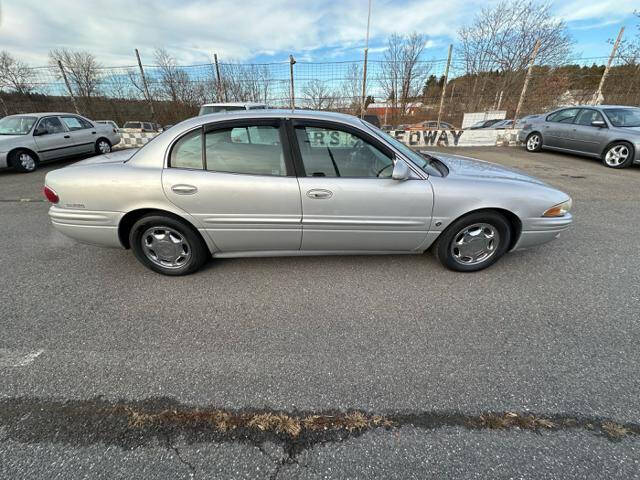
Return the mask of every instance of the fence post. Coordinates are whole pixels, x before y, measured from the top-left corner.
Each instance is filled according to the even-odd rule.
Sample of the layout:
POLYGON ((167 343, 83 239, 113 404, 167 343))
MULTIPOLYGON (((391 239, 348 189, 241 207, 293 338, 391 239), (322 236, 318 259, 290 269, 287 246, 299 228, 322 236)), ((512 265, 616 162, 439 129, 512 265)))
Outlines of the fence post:
POLYGON ((0 105, 1 105, 4 112, 4 115, 7 116, 9 115, 6 105, 3 99, 1 93, 3 92, 0 92, 0 105))
POLYGON ((59 68, 72 101, 74 108, 75 111, 79 116, 80 114, 76 101, 76 100, 71 88, 61 61, 59 59, 58 61, 58 66, 59 68))
POLYGON ((292 55, 289 56, 290 70, 290 105, 292 110, 295 109, 295 98, 294 81, 293 66, 296 62, 296 61, 292 55))
POLYGON ((441 96, 436 127, 438 131, 440 129, 440 125, 443 107, 446 90, 448 78, 449 69, 451 61, 452 51, 454 45, 450 44, 448 53, 448 57, 445 71, 444 80, 441 96))
POLYGON ((540 46, 540 39, 537 39, 532 53, 531 58, 525 79, 519 100, 517 105, 512 124, 510 128, 514 129, 520 111, 522 107, 532 72, 532 70, 538 50, 540 46))
POLYGON ((138 49, 136 47, 135 52, 140 71, 142 81, 145 94, 150 107, 152 118, 155 123, 158 123, 154 108, 153 101, 149 93, 147 82, 144 72, 138 49))
POLYGON ((367 32, 366 30, 366 41, 364 53, 363 75, 362 96, 362 100, 361 107, 360 118, 363 119, 366 107, 366 88, 367 70, 368 48, 370 26, 371 8, 372 0, 369 0, 368 7, 367 32))
POLYGON ((610 68, 623 34, 625 28, 623 25, 620 30, 616 40, 614 44, 606 67, 601 78, 598 89, 594 94, 591 102, 593 105, 597 105, 601 104, 603 99, 602 94, 602 90, 606 79, 609 73, 610 68))
MULTIPOLYGON (((223 90, 221 77, 219 67, 217 53, 214 53, 214 59, 217 81, 218 93, 218 97, 221 101, 223 97, 223 90)), ((226 88, 224 91, 224 99, 226 103, 228 101, 227 97, 226 88)))

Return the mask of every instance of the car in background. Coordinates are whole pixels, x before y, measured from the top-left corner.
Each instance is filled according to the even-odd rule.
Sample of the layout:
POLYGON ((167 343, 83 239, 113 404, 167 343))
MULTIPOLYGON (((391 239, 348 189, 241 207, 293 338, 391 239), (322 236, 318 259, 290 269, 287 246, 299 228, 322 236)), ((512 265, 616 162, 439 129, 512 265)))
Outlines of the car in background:
MULTIPOLYGON (((429 130, 434 129, 438 129, 438 122, 433 120, 429 120, 414 124, 409 126, 409 130, 422 130, 426 129, 429 130)), ((456 130, 456 128, 448 122, 440 121, 439 129, 450 130, 456 130)))
POLYGON ((267 109, 267 105, 263 103, 247 102, 232 102, 228 103, 213 103, 203 104, 200 108, 198 115, 203 115, 217 113, 222 113, 246 110, 262 110, 267 109))
POLYGON ((605 166, 618 169, 627 167, 635 163, 640 165, 640 107, 609 105, 589 106, 585 105, 561 108, 529 120, 522 126, 519 135, 519 141, 523 142, 527 151, 532 152, 549 149, 583 155, 601 159, 605 166))
POLYGON ((127 121, 123 126, 122 130, 129 132, 139 132, 148 133, 157 132, 158 130, 157 124, 151 122, 131 121, 127 121))
POLYGON ((369 123, 351 115, 303 110, 265 110, 195 117, 184 121, 136 151, 123 151, 89 160, 47 173, 43 193, 52 204, 48 214, 55 229, 72 238, 94 244, 132 249, 136 259, 153 271, 173 276, 193 273, 211 258, 300 255, 424 253, 431 248, 442 264, 452 270, 470 272, 489 267, 507 252, 552 241, 572 224, 570 196, 530 176, 492 163, 444 153, 419 153, 369 123))
POLYGON ((120 136, 112 126, 98 123, 76 114, 51 112, 45 112, 5 116, 0 121, 0 168, 10 167, 19 172, 33 172, 42 163, 78 155, 89 154, 102 154, 111 152, 112 147, 120 142, 120 136))
POLYGON ((509 120, 502 120, 498 122, 495 123, 489 127, 486 128, 488 129, 497 129, 495 130, 509 129, 513 127, 513 123, 514 123, 512 119, 507 119, 509 120))
POLYGON ((116 132, 117 133, 119 133, 120 129, 115 121, 111 120, 96 120, 95 123, 104 124, 112 126, 116 132))
POLYGON ((501 121, 503 121, 503 119, 490 119, 488 120, 483 120, 471 125, 468 129, 471 130, 488 128, 501 121))

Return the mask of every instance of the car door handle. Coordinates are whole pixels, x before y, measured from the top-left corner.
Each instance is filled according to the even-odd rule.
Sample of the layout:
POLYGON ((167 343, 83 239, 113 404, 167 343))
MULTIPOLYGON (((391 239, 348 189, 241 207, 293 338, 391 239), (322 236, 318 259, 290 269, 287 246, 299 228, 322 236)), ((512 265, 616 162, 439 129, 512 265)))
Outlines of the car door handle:
POLYGON ((92 131, 91 133, 95 135, 96 133, 96 131, 92 131))
POLYGON ((197 191, 197 187, 190 185, 183 184, 179 184, 177 185, 172 185, 171 190, 175 193, 181 195, 186 195, 195 194, 197 191))
POLYGON ((64 135, 65 140, 66 139, 69 139, 70 137, 70 135, 64 135))
POLYGON ((307 190, 306 194, 309 198, 316 199, 327 199, 331 197, 332 197, 333 193, 331 191, 323 189, 313 189, 308 191, 307 190))

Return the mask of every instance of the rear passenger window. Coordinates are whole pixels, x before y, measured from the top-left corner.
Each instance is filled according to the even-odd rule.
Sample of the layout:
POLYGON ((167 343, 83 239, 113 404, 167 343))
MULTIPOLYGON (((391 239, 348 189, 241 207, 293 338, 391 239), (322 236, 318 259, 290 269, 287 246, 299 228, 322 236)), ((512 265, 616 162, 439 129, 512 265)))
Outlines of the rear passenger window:
POLYGON ((573 123, 574 119, 580 110, 576 108, 566 109, 552 114, 548 116, 546 120, 552 122, 569 123, 573 123))
POLYGON ((85 128, 90 128, 83 125, 83 123, 80 118, 71 116, 67 117, 60 117, 70 131, 79 130, 85 128))
POLYGON ((170 166, 174 168, 197 169, 203 169, 202 154, 202 134, 200 129, 199 129, 189 133, 178 140, 173 146, 170 157, 170 166))
POLYGON ((211 131, 205 134, 206 161, 206 168, 211 171, 244 174, 286 176, 286 169, 283 150, 278 128, 273 126, 249 126, 229 128, 211 131))

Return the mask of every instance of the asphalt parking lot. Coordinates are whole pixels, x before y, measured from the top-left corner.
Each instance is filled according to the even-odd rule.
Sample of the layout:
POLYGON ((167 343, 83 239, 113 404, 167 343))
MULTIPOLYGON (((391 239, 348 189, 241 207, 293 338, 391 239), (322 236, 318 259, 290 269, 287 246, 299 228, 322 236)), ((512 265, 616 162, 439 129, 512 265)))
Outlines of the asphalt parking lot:
POLYGON ((160 277, 141 266, 129 251, 92 247, 69 240, 51 228, 40 192, 45 173, 64 164, 53 164, 28 175, 0 172, 0 220, 4 241, 0 256, 0 478, 280 478, 564 478, 640 478, 640 254, 640 167, 613 171, 590 159, 550 153, 529 154, 518 148, 460 148, 454 152, 520 168, 569 193, 574 198, 574 226, 552 244, 509 254, 488 270, 466 275, 444 270, 431 255, 229 259, 215 261, 196 275, 177 278, 160 277), (211 431, 197 412, 225 412, 230 423, 265 414, 289 419, 334 418, 356 410, 366 419, 362 425, 339 430, 330 426, 295 436, 266 426, 211 431))

